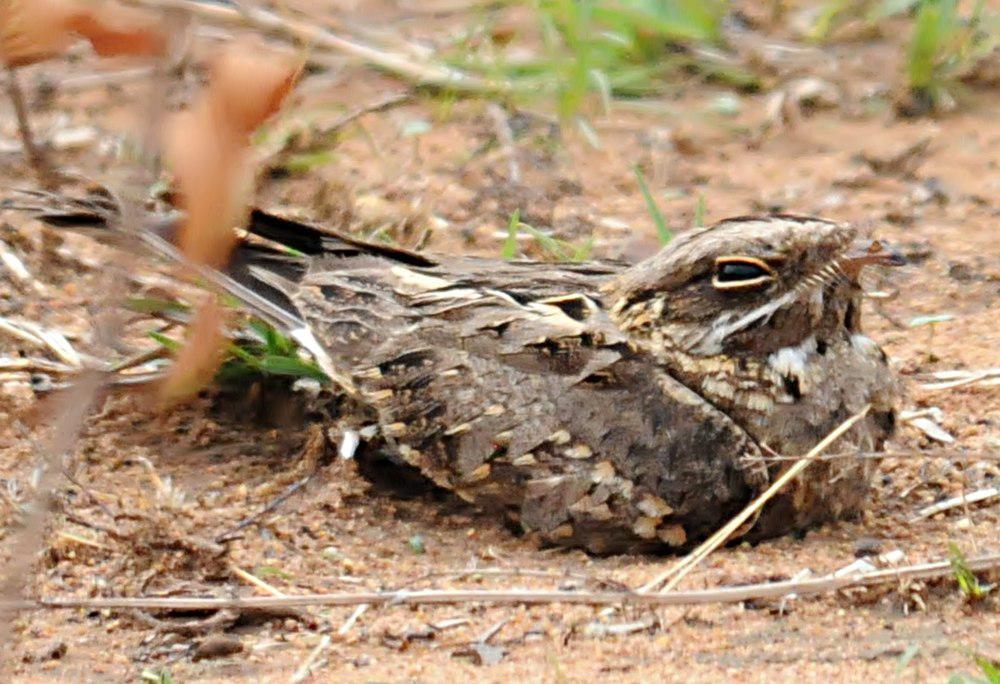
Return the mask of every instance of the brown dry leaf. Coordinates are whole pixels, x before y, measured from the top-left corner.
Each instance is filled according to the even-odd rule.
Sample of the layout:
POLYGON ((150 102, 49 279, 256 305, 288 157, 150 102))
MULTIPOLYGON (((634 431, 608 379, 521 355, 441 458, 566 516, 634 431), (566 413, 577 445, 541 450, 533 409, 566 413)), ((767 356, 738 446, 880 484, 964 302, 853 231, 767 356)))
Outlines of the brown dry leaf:
POLYGON ((229 132, 218 127, 206 104, 203 100, 187 111, 178 113, 167 120, 164 133, 164 153, 175 179, 179 203, 186 213, 186 220, 180 235, 180 249, 192 260, 215 267, 223 267, 236 240, 233 228, 242 222, 252 186, 253 174, 246 149, 232 141, 229 132))
POLYGON ((168 45, 167 35, 162 28, 162 19, 155 14, 134 8, 126 8, 111 2, 105 2, 93 7, 94 3, 87 3, 87 9, 79 11, 71 17, 68 27, 88 40, 97 54, 105 57, 118 56, 157 56, 165 53, 168 45))
POLYGON ((254 171, 248 137, 259 125, 276 112, 289 92, 300 70, 301 62, 284 53, 275 52, 254 44, 242 43, 227 47, 212 61, 209 85, 200 98, 189 110, 173 116, 167 123, 164 142, 164 154, 174 174, 180 202, 188 217, 180 238, 182 251, 191 259, 216 267, 224 265, 235 240, 233 228, 243 222, 254 179, 254 171))
MULTIPOLYGON (((277 53, 249 44, 235 44, 222 51, 211 64, 209 85, 189 110, 172 115, 166 122, 163 144, 164 155, 174 175, 180 205, 187 216, 180 235, 180 249, 193 261, 214 267, 224 266, 237 239, 234 228, 244 222, 253 188, 254 166, 249 136, 259 125, 276 112, 292 87, 302 64, 285 53, 277 53)), ((200 309, 192 325, 188 339, 163 387, 162 398, 170 403, 199 389, 210 380, 223 358, 222 311, 213 299, 200 309)))
POLYGON ((248 42, 234 46, 218 55, 212 64, 211 83, 207 98, 215 116, 226 123, 237 136, 248 136, 276 112, 295 84, 303 65, 303 61, 291 53, 272 49, 248 42))
POLYGON ((61 53, 76 40, 67 30, 62 29, 69 20, 76 3, 69 3, 58 0, 0 0, 0 55, 7 66, 18 67, 47 59, 61 53))
POLYGON ((18 67, 44 60, 61 54, 81 36, 89 40, 97 53, 102 56, 150 56, 163 54, 167 46, 167 39, 156 14, 132 8, 125 8, 113 2, 89 2, 82 0, 0 0, 0 57, 8 67, 18 67))
POLYGON ((228 342, 223 332, 223 326, 227 313, 215 296, 209 296, 198 309, 188 327, 186 338, 176 358, 170 373, 166 378, 160 388, 160 400, 167 404, 171 404, 198 391, 208 383, 225 358, 225 349, 228 342))

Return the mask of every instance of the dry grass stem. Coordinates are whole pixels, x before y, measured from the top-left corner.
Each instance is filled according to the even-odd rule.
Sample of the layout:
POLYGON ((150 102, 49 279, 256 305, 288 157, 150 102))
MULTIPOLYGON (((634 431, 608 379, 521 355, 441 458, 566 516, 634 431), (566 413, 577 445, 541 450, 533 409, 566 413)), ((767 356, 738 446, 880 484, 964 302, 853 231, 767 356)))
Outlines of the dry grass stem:
POLYGON ((937 391, 956 388, 972 384, 980 384, 988 387, 1000 383, 1000 368, 991 368, 977 371, 943 371, 935 373, 934 377, 942 381, 941 382, 921 384, 920 389, 927 391, 937 391))
POLYGON ((282 597, 287 596, 275 587, 262 579, 244 570, 235 565, 231 564, 229 569, 235 575, 246 582, 260 589, 271 596, 282 597))
POLYGON ((321 638, 319 642, 312 650, 307 657, 294 673, 290 681, 294 684, 298 684, 306 680, 310 675, 313 667, 317 665, 320 657, 324 651, 328 648, 331 641, 331 637, 325 633, 321 638))
POLYGON ((504 94, 513 92, 514 86, 510 82, 497 79, 484 79, 442 65, 416 61, 414 56, 394 53, 338 35, 314 22, 283 17, 273 12, 250 6, 235 8, 187 0, 124 0, 125 4, 168 10, 182 10, 207 21, 227 26, 249 28, 313 47, 339 52, 358 59, 403 78, 417 85, 438 87, 463 92, 482 94, 504 94))
MULTIPOLYGON (((90 407, 103 383, 104 373, 90 371, 82 375, 53 408, 55 419, 50 437, 39 449, 39 464, 42 474, 20 529, 10 534, 6 541, 10 554, 1 574, 0 595, 4 605, 0 605, 0 646, 6 654, 14 612, 18 611, 16 598, 21 596, 28 578, 32 577, 31 568, 45 539, 44 528, 51 505, 50 496, 62 471, 60 460, 72 450, 90 407)), ((10 664, 5 657, 2 661, 6 667, 10 664)))
POLYGON ((358 606, 338 629, 337 634, 340 636, 346 635, 353 627, 361 616, 370 608, 370 604, 364 603, 358 606))
POLYGON ((759 496, 724 526, 680 561, 655 577, 638 590, 641 593, 653 591, 665 582, 662 592, 670 591, 695 567, 720 546, 738 529, 760 511, 764 504, 780 491, 785 485, 800 473, 824 451, 868 413, 870 406, 866 407, 840 424, 796 463, 791 466, 779 477, 759 496))
MULTIPOLYGON (((672 606, 778 599, 793 593, 801 596, 821 594, 853 587, 875 586, 902 580, 931 579, 952 576, 950 560, 932 562, 851 575, 734 586, 711 589, 662 593, 623 591, 493 590, 427 590, 316 594, 282 597, 249 597, 236 599, 192 597, 112 597, 106 598, 62 597, 6 602, 0 607, 7 610, 56 609, 124 610, 173 610, 177 611, 325 606, 458 604, 477 603, 530 605, 535 604, 552 604, 672 606)), ((975 572, 1000 570, 1000 552, 993 552, 967 559, 968 568, 975 572)))
POLYGON ((15 69, 6 68, 5 89, 14 110, 19 135, 27 158, 38 179, 39 184, 46 190, 54 190, 58 188, 59 178, 43 149, 36 143, 30 122, 29 114, 23 92, 18 81, 15 69))
POLYGON ((981 502, 995 497, 1000 496, 1000 487, 993 486, 981 489, 944 500, 920 509, 909 521, 915 522, 954 508, 965 506, 968 504, 981 502))
POLYGON ((508 180, 513 184, 520 183, 522 178, 514 136, 507 114, 499 104, 490 102, 487 106, 487 112, 493 122, 497 140, 507 160, 508 168, 508 180))

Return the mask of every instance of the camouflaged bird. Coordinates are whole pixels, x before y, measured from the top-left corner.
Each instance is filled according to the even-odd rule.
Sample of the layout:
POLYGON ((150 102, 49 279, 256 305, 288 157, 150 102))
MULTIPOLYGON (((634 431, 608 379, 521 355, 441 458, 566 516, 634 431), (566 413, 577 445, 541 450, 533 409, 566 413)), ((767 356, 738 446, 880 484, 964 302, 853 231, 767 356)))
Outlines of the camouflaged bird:
MULTIPOLYGON (((787 464, 768 455, 801 456, 840 423, 869 404, 872 410, 837 445, 840 452, 878 451, 893 431, 896 383, 881 349, 861 332, 860 269, 867 264, 894 264, 898 258, 877 243, 857 241, 853 228, 821 219, 784 215, 734 218, 681 234, 657 254, 634 267, 610 262, 558 264, 422 254, 357 239, 255 210, 247 230, 262 240, 239 247, 224 283, 261 314, 292 332, 378 429, 367 448, 387 452, 461 498, 504 515, 545 542, 603 553, 686 547, 708 536, 760 493, 787 464), (271 242, 295 249, 298 255, 267 246, 271 242)), ((864 506, 872 460, 854 456, 815 463, 767 506, 747 536, 761 539, 855 514, 864 506)), ((107 211, 83 218, 77 213, 49 211, 44 219, 78 226, 106 220, 107 211)))

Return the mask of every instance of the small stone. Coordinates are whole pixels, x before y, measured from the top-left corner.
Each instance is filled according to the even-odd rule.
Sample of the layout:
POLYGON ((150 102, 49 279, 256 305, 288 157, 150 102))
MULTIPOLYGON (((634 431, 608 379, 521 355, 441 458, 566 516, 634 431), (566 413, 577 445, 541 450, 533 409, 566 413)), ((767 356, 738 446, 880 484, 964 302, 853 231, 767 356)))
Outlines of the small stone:
POLYGON ((243 651, 243 644, 238 638, 228 635, 214 635, 208 637, 197 644, 191 659, 196 662, 205 659, 211 659, 225 657, 237 654, 243 651))
POLYGON ((554 539, 568 538, 572 536, 574 532, 571 524, 565 523, 552 530, 550 537, 554 539))
POLYGON ((575 459, 585 459, 589 458, 593 455, 593 451, 586 444, 578 444, 566 450, 565 454, 568 458, 575 459))
POLYGON ((571 436, 569 432, 563 429, 564 430, 559 430, 553 433, 549 436, 548 441, 558 445, 568 444, 571 439, 571 436))
POLYGON ((615 472, 613 464, 609 461, 602 461, 595 466, 591 474, 591 480, 596 483, 603 482, 612 478, 615 476, 615 472))
POLYGON ((407 541, 412 551, 417 554, 424 554, 426 551, 425 543, 423 537, 419 535, 414 535, 407 541))
POLYGON ((475 482, 483 480, 487 478, 491 471, 491 467, 489 463, 484 463, 471 472, 466 478, 466 482, 475 482))
POLYGON ((68 646, 64 641, 58 640, 49 643, 32 653, 26 653, 22 658, 23 662, 28 663, 36 663, 61 659, 68 652, 68 646))
POLYGON ((671 524, 660 528, 657 532, 657 536, 664 542, 671 546, 678 547, 686 543, 687 539, 686 532, 682 526, 678 524, 671 524))
POLYGON ((647 493, 636 505, 639 511, 645 515, 652 518, 661 518, 673 513, 673 509, 665 501, 658 497, 647 493))
POLYGON ((647 517, 643 516, 636 519, 632 529, 636 535, 644 539, 654 539, 657 535, 656 527, 659 520, 655 518, 647 517))
POLYGON ((869 537, 862 537, 854 540, 854 557, 859 558, 879 555, 883 546, 882 540, 869 537))
POLYGON ((521 455, 512 460, 512 465, 522 467, 535 465, 537 461, 533 454, 529 452, 521 455))

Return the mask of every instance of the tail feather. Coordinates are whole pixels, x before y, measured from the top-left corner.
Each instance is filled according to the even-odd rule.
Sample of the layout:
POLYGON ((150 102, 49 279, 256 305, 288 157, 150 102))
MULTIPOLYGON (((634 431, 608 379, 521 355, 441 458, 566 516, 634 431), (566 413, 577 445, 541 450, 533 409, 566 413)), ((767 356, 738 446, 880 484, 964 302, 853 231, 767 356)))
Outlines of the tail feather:
POLYGON ((356 252, 362 249, 359 243, 334 233, 255 210, 252 214, 248 232, 276 243, 285 249, 243 241, 237 245, 226 268, 220 271, 192 261, 176 246, 181 214, 160 215, 146 214, 136 231, 119 228, 119 205, 113 196, 102 188, 80 199, 34 190, 23 190, 0 202, 0 209, 12 209, 29 213, 50 226, 88 235, 101 242, 151 253, 185 265, 203 279, 235 297, 253 313, 279 328, 314 356, 319 367, 348 394, 356 394, 353 381, 337 370, 328 354, 318 342, 293 303, 289 292, 306 271, 306 257, 289 253, 290 249, 305 255, 316 255, 341 245, 356 252))
POLYGON ((176 212, 163 215, 145 214, 140 225, 135 231, 119 225, 119 204, 111 194, 102 188, 92 189, 84 198, 75 198, 37 190, 18 190, 0 204, 0 208, 26 212, 50 226, 86 235, 102 243, 130 250, 154 254, 186 265, 203 278, 230 293, 272 324, 289 330, 302 326, 302 320, 287 294, 255 277, 250 269, 261 266, 293 279, 301 275, 304 261, 269 247, 241 242, 235 250, 226 269, 219 271, 190 261, 176 246, 181 215, 176 212))

